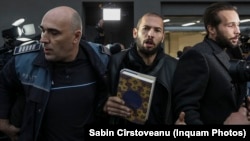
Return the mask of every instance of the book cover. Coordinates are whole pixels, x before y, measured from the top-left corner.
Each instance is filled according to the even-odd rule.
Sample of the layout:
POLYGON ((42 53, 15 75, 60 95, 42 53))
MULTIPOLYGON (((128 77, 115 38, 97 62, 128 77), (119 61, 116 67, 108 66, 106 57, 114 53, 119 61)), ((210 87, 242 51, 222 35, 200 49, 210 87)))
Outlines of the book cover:
POLYGON ((125 101, 125 105, 132 109, 132 113, 131 116, 125 118, 128 120, 135 123, 140 124, 144 124, 148 117, 151 104, 152 97, 154 89, 156 78, 156 77, 144 74, 128 69, 122 69, 120 72, 119 82, 118 85, 117 96, 121 98, 125 101))

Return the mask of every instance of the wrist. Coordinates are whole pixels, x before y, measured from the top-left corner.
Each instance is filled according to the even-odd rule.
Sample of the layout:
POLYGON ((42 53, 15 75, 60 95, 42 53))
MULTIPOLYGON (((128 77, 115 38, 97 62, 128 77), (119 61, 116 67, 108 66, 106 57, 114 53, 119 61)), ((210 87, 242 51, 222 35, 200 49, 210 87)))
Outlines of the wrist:
POLYGON ((8 128, 9 126, 10 128, 10 124, 8 119, 0 119, 0 131, 6 131, 8 128))

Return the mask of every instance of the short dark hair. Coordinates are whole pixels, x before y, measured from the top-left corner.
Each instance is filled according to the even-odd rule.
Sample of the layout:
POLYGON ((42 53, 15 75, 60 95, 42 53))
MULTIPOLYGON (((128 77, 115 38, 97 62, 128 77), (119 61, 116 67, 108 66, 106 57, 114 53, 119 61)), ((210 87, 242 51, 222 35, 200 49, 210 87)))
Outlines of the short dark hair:
POLYGON ((232 10, 236 12, 237 12, 237 8, 231 4, 227 2, 217 2, 212 4, 208 7, 206 9, 204 13, 203 18, 204 24, 206 31, 208 31, 207 26, 210 25, 213 27, 217 27, 221 22, 221 20, 218 15, 219 12, 223 10, 232 10))
POLYGON ((177 51, 177 57, 179 57, 184 53, 182 51, 177 51))
POLYGON ((110 53, 113 54, 120 52, 122 49, 121 45, 119 43, 115 43, 111 45, 109 51, 110 49, 110 53))
POLYGON ((146 13, 138 20, 137 25, 137 29, 140 25, 143 17, 149 16, 153 16, 161 18, 163 22, 163 18, 160 14, 153 12, 150 12, 146 13))

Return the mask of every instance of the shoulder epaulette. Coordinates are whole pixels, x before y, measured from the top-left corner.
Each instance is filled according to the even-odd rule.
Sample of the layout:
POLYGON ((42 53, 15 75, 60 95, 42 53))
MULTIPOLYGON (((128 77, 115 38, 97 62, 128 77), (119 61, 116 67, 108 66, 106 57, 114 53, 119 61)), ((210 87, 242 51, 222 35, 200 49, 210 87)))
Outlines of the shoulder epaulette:
POLYGON ((40 50, 40 49, 42 46, 42 44, 37 42, 34 43, 26 45, 23 45, 15 47, 13 54, 14 55, 22 54, 25 53, 32 52, 40 50))

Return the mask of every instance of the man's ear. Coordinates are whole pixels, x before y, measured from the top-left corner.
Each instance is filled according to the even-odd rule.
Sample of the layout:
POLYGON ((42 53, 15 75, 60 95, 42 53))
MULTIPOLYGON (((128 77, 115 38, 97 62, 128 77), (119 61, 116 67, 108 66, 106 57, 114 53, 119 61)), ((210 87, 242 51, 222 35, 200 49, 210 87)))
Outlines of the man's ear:
POLYGON ((138 34, 138 32, 137 28, 133 28, 133 38, 136 38, 138 34))
POLYGON ((216 31, 215 27, 211 26, 212 25, 208 25, 207 28, 209 33, 207 33, 213 35, 217 32, 216 31))
POLYGON ((165 36, 165 32, 163 32, 163 36, 161 42, 162 43, 164 43, 165 36))
POLYGON ((75 37, 74 42, 79 42, 81 38, 82 34, 83 33, 79 30, 78 30, 76 31, 75 32, 75 37))

